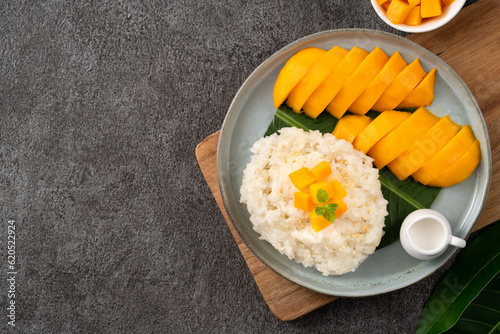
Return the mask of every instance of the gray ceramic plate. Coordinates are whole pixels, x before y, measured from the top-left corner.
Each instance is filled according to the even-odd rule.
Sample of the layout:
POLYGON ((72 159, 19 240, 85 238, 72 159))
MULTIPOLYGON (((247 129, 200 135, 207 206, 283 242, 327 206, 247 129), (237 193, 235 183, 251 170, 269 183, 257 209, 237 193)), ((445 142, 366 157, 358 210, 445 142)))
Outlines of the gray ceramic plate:
POLYGON ((321 293, 339 296, 364 296, 380 294, 402 288, 418 281, 432 273, 449 260, 457 249, 451 248, 437 259, 430 261, 419 261, 409 256, 398 241, 374 253, 354 272, 339 276, 326 277, 313 268, 306 268, 282 255, 268 243, 259 239, 259 235, 253 229, 246 206, 239 202, 239 191, 242 180, 242 172, 250 159, 249 147, 263 136, 273 117, 274 111, 272 95, 274 83, 280 70, 288 59, 299 50, 306 47, 319 47, 327 50, 336 45, 349 49, 355 45, 369 51, 378 46, 389 55, 398 50, 408 63, 418 57, 427 72, 436 66, 437 72, 434 103, 428 108, 438 116, 449 114, 454 121, 460 124, 470 124, 481 143, 482 161, 470 178, 456 186, 442 190, 432 208, 444 214, 452 224, 453 234, 463 238, 467 237, 480 214, 485 202, 491 175, 491 153, 486 126, 480 110, 472 94, 458 75, 438 57, 411 41, 392 34, 369 30, 350 29, 321 32, 301 39, 283 48, 260 65, 244 83, 236 95, 225 118, 219 141, 217 162, 219 182, 225 207, 232 222, 245 244, 261 261, 278 274, 300 285, 321 293))

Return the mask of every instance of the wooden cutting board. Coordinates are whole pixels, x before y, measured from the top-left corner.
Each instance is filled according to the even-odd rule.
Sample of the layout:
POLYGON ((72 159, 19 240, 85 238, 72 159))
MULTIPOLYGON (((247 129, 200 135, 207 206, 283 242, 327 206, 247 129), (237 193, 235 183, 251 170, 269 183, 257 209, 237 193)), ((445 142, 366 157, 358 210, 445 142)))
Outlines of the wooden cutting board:
MULTIPOLYGON (((482 0, 463 9, 458 16, 445 26, 435 31, 421 34, 415 34, 408 37, 440 57, 458 73, 468 86, 477 100, 487 124, 492 148, 493 173, 490 189, 484 210, 475 226, 474 231, 500 219, 500 173, 495 173, 500 167, 500 93, 500 19, 500 0, 482 0)), ((279 276, 259 261, 244 244, 237 234, 228 217, 223 204, 218 183, 216 159, 219 131, 204 139, 196 148, 196 155, 202 172, 248 266, 266 302, 271 310, 279 319, 287 321, 295 319, 336 299, 336 297, 320 294, 297 285, 279 276)))

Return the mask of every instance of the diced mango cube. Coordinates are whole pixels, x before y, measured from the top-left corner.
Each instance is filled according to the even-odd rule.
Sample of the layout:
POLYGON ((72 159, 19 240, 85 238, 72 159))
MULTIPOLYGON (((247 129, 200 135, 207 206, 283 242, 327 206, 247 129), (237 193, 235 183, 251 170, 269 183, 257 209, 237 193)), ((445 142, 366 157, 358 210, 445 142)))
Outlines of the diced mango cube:
POLYGON ((330 182, 330 184, 332 187, 334 191, 335 195, 335 197, 342 199, 347 195, 347 192, 340 182, 336 180, 334 180, 330 182))
POLYGON ((396 24, 400 24, 404 22, 409 13, 411 8, 409 4, 400 0, 392 0, 387 10, 386 16, 392 23, 396 24))
POLYGON ((305 211, 309 211, 313 210, 315 205, 314 204, 312 200, 312 198, 310 194, 303 192, 295 192, 294 195, 294 207, 305 211))
POLYGON ((416 26, 420 24, 421 24, 422 20, 421 14, 421 10, 420 6, 417 5, 417 6, 411 8, 411 9, 405 21, 404 20, 404 24, 411 26, 416 26))
POLYGON ((390 0, 377 0, 377 4, 380 6, 386 2, 390 0))
POLYGON ((408 0, 408 2, 411 7, 416 7, 414 6, 420 5, 421 1, 422 0, 408 0))
POLYGON ((314 176, 307 167, 304 167, 290 174, 289 176, 292 182, 296 188, 300 191, 304 188, 307 187, 313 183, 317 181, 316 180, 314 176))
POLYGON ((310 185, 310 194, 311 192, 312 201, 316 204, 323 204, 318 201, 317 196, 318 191, 321 189, 325 190, 328 194, 329 199, 334 197, 335 195, 333 188, 329 182, 325 181, 320 181, 322 182, 317 182, 310 185))
POLYGON ((336 219, 337 219, 347 211, 347 205, 340 198, 336 197, 334 197, 334 198, 328 201, 328 203, 334 203, 338 205, 337 210, 336 208, 335 215, 336 219))
POLYGON ((330 165, 327 161, 322 161, 317 165, 313 168, 311 169, 311 173, 313 174, 317 181, 320 181, 332 174, 332 170, 330 165))
POLYGON ((332 224, 322 216, 318 215, 313 211, 311 211, 309 215, 312 225, 313 228, 315 232, 318 232, 332 224))
POLYGON ((421 0, 421 17, 424 18, 434 17, 437 16, 442 15, 442 9, 441 0, 421 0))

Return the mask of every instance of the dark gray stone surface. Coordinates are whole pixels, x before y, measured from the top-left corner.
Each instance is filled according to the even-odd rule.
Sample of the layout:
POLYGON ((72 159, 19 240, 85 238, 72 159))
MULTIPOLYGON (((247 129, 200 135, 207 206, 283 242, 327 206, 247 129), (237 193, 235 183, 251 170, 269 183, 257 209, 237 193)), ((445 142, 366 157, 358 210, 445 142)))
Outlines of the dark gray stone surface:
POLYGON ((294 40, 316 32, 340 28, 368 28, 394 32, 375 15, 368 1, 282 1, 270 0, 248 1, 122 1, 0 1, 0 152, 1 262, 0 284, 1 332, 42 333, 414 333, 427 298, 446 268, 408 288, 375 297, 338 300, 293 322, 281 322, 269 311, 200 172, 195 157, 195 145, 220 128, 231 100, 247 76, 265 59, 294 40), (16 328, 7 327, 7 256, 6 245, 8 220, 16 220, 16 328))

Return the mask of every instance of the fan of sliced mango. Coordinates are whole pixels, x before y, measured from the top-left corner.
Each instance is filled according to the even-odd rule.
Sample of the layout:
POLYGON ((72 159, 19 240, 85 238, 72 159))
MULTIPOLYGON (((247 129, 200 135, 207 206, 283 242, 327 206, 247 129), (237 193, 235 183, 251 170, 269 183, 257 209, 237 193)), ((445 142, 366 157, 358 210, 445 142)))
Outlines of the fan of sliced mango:
POLYGON ((336 46, 327 51, 319 48, 311 47, 300 50, 288 60, 280 72, 274 87, 273 97, 275 107, 279 108, 284 102, 297 113, 303 113, 315 119, 325 110, 339 120, 333 132, 336 137, 349 141, 357 149, 372 157, 376 167, 380 169, 386 166, 401 180, 411 177, 425 185, 440 187, 449 187, 457 184, 468 178, 479 164, 481 159, 480 143, 469 125, 463 127, 452 120, 449 115, 440 118, 424 108, 433 103, 436 68, 428 73, 423 69, 418 58, 408 65, 398 51, 389 57, 384 51, 377 47, 371 52, 355 47, 349 50, 336 46), (373 119, 365 115, 370 109, 381 113, 373 119), (398 109, 418 108, 413 112, 399 111, 398 109), (348 111, 353 114, 344 115, 348 111))

